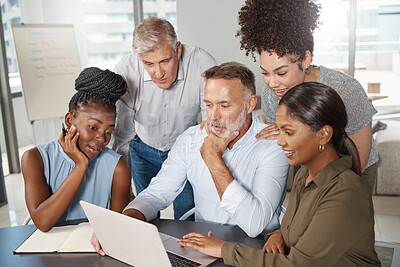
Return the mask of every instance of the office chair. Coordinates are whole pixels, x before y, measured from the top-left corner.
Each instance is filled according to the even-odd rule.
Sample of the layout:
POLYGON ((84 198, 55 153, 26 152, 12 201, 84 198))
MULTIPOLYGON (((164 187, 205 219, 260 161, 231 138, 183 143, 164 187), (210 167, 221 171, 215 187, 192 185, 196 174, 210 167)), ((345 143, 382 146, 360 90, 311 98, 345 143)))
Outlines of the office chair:
POLYGON ((22 223, 22 225, 26 225, 30 224, 31 220, 32 222, 30 215, 28 215, 24 220, 22 223))

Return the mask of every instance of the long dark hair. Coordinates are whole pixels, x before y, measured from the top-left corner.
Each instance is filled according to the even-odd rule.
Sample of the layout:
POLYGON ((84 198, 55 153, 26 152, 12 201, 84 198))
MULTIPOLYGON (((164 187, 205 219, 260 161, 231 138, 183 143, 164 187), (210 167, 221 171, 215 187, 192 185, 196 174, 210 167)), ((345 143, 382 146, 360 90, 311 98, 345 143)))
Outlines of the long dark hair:
POLYGON ((306 83, 303 83, 294 87, 285 94, 280 101, 278 105, 285 105, 290 113, 291 116, 293 116, 316 132, 326 125, 333 127, 333 134, 330 140, 330 144, 334 147, 339 154, 348 155, 352 155, 352 170, 361 176, 362 175, 359 154, 354 142, 349 138, 345 130, 348 120, 345 106, 341 98, 335 90, 323 84, 316 82, 310 82, 306 83))

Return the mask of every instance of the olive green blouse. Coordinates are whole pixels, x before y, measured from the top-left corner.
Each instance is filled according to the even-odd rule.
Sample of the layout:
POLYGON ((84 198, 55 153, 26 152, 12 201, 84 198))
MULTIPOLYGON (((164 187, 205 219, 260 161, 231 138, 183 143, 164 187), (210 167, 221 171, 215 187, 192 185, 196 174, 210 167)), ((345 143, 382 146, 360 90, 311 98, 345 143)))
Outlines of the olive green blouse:
POLYGON ((281 228, 271 233, 281 233, 289 250, 288 255, 268 253, 263 250, 259 250, 237 243, 225 243, 222 248, 222 254, 225 264, 237 266, 305 266, 309 267, 316 266, 380 266, 380 262, 374 249, 374 217, 371 197, 360 177, 351 170, 351 156, 343 156, 328 165, 305 187, 305 181, 308 175, 308 170, 305 165, 297 172, 287 209, 282 221, 281 228))

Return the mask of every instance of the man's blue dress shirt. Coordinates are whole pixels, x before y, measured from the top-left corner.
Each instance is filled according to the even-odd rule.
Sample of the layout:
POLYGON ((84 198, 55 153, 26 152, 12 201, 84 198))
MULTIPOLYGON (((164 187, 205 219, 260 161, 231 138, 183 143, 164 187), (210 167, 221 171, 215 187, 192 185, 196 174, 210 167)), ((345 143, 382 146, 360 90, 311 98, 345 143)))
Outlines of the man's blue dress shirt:
POLYGON ((190 182, 193 188, 196 209, 195 216, 196 221, 214 222, 224 224, 237 225, 243 229, 250 237, 254 237, 263 232, 269 232, 279 228, 280 205, 283 201, 285 194, 287 173, 289 165, 283 151, 277 144, 276 140, 255 139, 256 134, 267 126, 253 116, 251 126, 244 136, 235 143, 232 149, 226 148, 222 158, 235 179, 226 189, 221 200, 218 194, 209 170, 203 160, 199 151, 204 139, 207 135, 204 129, 200 131, 199 126, 191 127, 178 137, 159 173, 152 180, 148 188, 141 192, 125 209, 136 209, 143 213, 147 221, 154 219, 158 211, 164 209, 170 205, 183 188, 186 182, 190 182))

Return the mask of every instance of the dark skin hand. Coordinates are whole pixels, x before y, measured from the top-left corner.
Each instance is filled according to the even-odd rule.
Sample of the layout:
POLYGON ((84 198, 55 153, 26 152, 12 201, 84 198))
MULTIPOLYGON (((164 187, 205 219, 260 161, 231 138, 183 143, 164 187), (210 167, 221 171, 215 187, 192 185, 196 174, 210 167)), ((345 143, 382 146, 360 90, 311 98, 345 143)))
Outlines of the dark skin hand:
MULTIPOLYGON (((24 178, 26 204, 31 217, 37 228, 45 232, 49 231, 67 209, 77 191, 87 169, 88 159, 79 149, 77 145, 79 134, 76 130, 76 127, 72 125, 65 137, 61 134, 58 141, 63 150, 74 162, 75 166, 58 189, 52 194, 50 194, 44 175, 44 167, 42 158, 38 149, 33 148, 25 152, 21 160, 22 173, 24 178)), ((125 161, 120 159, 114 171, 112 186, 111 205, 111 209, 118 212, 122 212, 123 208, 129 203, 130 193, 130 171, 125 161)))
POLYGON ((278 233, 274 233, 276 234, 272 234, 268 239, 263 248, 266 252, 271 253, 280 253, 286 255, 288 254, 288 249, 284 241, 282 234, 278 233))

